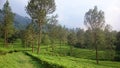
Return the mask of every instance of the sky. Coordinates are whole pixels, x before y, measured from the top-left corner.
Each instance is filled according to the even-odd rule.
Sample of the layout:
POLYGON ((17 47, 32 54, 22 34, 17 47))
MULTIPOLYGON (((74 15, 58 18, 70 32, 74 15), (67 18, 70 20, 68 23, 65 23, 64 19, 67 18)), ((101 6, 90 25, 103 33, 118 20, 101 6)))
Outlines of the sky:
MULTIPOLYGON (((99 11, 100 10, 101 10, 105 12, 105 21, 106 23, 111 25, 113 30, 117 30, 120 31, 120 19, 119 21, 120 15, 120 0, 55 0, 56 4, 56 10, 55 12, 58 16, 59 24, 64 25, 69 28, 77 28, 75 27, 85 28, 84 23, 84 16, 86 12, 90 9, 93 9, 95 5, 96 6, 97 6, 99 11)), ((22 16, 29 16, 26 14, 25 7, 27 4, 28 0, 8 0, 10 1, 10 5, 12 8, 13 12, 17 13, 22 16)), ((0 0, 0 8, 1 8, 5 0, 0 0)))

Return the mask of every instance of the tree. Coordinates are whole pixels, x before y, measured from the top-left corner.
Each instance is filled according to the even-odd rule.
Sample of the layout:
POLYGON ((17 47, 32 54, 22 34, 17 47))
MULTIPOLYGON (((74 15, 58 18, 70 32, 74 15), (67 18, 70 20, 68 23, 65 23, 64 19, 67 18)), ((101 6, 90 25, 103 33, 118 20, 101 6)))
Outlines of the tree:
POLYGON ((58 33, 59 29, 58 28, 58 24, 57 15, 54 15, 49 19, 48 24, 48 34, 50 38, 51 42, 51 47, 53 52, 55 48, 55 43, 56 43, 58 39, 58 35, 60 35, 58 33))
POLYGON ((0 20, 0 38, 1 40, 2 32, 2 25, 0 20))
POLYGON ((120 32, 118 32, 116 37, 117 39, 117 45, 116 43, 117 47, 116 45, 116 51, 120 51, 120 32))
POLYGON ((30 23, 27 28, 26 32, 27 36, 27 40, 30 46, 31 44, 32 46, 32 52, 34 52, 34 43, 35 39, 34 41, 35 36, 34 23, 30 23))
POLYGON ((6 48, 8 45, 8 38, 12 36, 13 33, 14 35, 14 26, 13 22, 14 20, 14 16, 9 5, 9 4, 8 0, 7 0, 5 4, 4 5, 3 9, 4 15, 4 21, 3 25, 4 35, 4 40, 6 48))
POLYGON ((45 33, 42 39, 42 43, 46 45, 49 45, 51 42, 48 35, 46 34, 45 33))
POLYGON ((60 26, 58 27, 59 29, 59 31, 57 32, 59 36, 58 37, 59 41, 60 39, 60 50, 62 45, 63 44, 67 43, 67 39, 68 33, 65 27, 64 25, 64 27, 60 26))
POLYGON ((105 45, 106 55, 107 59, 113 60, 115 55, 115 53, 114 50, 115 52, 114 48, 115 50, 114 45, 116 39, 114 33, 112 31, 112 27, 111 26, 107 24, 105 27, 104 31, 105 35, 105 43, 106 47, 105 45))
POLYGON ((35 20, 37 23, 39 31, 38 34, 38 48, 37 53, 39 53, 40 49, 41 40, 42 32, 42 26, 46 21, 47 14, 50 14, 54 12, 55 10, 55 1, 53 0, 30 0, 27 7, 26 6, 27 12, 33 20, 35 20))
POLYGON ((25 48, 30 47, 32 47, 32 52, 34 52, 34 45, 35 41, 34 38, 36 38, 35 30, 34 25, 34 23, 30 23, 26 28, 26 29, 21 31, 21 39, 23 44, 25 48))
POLYGON ((77 47, 79 44, 79 47, 84 48, 85 48, 84 43, 84 30, 79 28, 77 30, 77 35, 76 33, 77 39, 77 47))
POLYGON ((75 32, 73 30, 69 32, 72 32, 69 34, 67 40, 68 38, 68 43, 70 46, 70 55, 72 55, 73 51, 73 47, 76 43, 77 41, 75 32))
POLYGON ((116 42, 117 40, 116 45, 116 49, 115 47, 116 55, 115 60, 120 61, 120 32, 118 32, 116 36, 116 42))
POLYGON ((85 47, 89 49, 94 49, 93 43, 93 39, 91 30, 89 28, 87 31, 86 29, 85 36, 85 41, 84 39, 85 43, 85 47))
POLYGON ((98 31, 103 29, 103 28, 105 21, 104 17, 105 18, 104 16, 104 12, 100 10, 99 12, 96 5, 94 8, 95 9, 91 9, 87 12, 86 13, 84 19, 84 23, 88 28, 88 29, 92 30, 93 35, 94 39, 94 44, 96 51, 96 63, 98 64, 99 63, 98 60, 98 44, 97 39, 99 39, 98 36, 98 31))

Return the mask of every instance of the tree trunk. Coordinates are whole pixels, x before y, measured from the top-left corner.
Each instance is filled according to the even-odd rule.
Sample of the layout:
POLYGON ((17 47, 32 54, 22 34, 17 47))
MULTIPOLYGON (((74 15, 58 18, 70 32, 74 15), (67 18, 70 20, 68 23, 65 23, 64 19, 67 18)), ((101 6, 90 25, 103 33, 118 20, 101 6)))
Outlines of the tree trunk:
POLYGON ((27 40, 25 40, 25 48, 27 48, 27 40))
POLYGON ((96 63, 99 64, 98 55, 98 47, 99 46, 95 45, 96 46, 95 50, 96 48, 96 63))
POLYGON ((54 40, 52 40, 52 44, 51 49, 52 47, 52 53, 54 50, 54 44, 55 46, 54 40))
POLYGON ((73 48, 71 44, 70 47, 70 54, 68 55, 72 56, 73 50, 73 48))
POLYGON ((32 54, 34 51, 34 42, 32 40, 32 54))
POLYGON ((98 55, 98 50, 97 39, 97 35, 95 31, 94 35, 95 34, 94 36, 95 40, 94 39, 95 43, 94 46, 95 44, 96 56, 96 63, 99 64, 98 55))
POLYGON ((32 30, 33 35, 32 36, 32 54, 34 51, 34 31, 32 30))
POLYGON ((5 29, 5 34, 4 43, 4 47, 7 47, 7 33, 5 29))
POLYGON ((60 52, 62 48, 62 41, 60 39, 60 52))
POLYGON ((42 28, 42 27, 40 23, 39 24, 39 28, 38 39, 38 47, 37 54, 39 54, 40 50, 41 38, 42 30, 41 32, 42 28))

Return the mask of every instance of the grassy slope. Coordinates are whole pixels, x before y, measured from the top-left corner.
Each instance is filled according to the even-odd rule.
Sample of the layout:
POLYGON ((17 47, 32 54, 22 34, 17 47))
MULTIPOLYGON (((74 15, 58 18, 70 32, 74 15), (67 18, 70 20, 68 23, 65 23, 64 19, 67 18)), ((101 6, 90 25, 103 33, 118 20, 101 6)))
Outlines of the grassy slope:
MULTIPOLYGON (((40 55, 29 53, 32 54, 34 56, 36 56, 38 58, 51 64, 55 64, 66 67, 67 68, 120 68, 120 62, 105 61, 100 61, 100 64, 97 65, 95 60, 90 60, 93 59, 95 58, 95 52, 94 50, 82 49, 74 48, 73 56, 69 56, 68 57, 67 52, 69 52, 69 47, 67 46, 63 46, 61 50, 60 49, 59 47, 55 47, 55 49, 53 52, 50 47, 47 49, 47 46, 41 46, 41 51, 40 55), (59 54, 60 53, 62 54, 59 54), (74 56, 76 57, 73 57, 74 56), (79 58, 76 58, 77 57, 79 58)), ((103 51, 99 51, 99 55, 100 55, 99 57, 103 58, 104 56, 103 51)))
MULTIPOLYGON (((70 53, 69 49, 70 50, 69 46, 62 46, 61 50, 59 46, 56 46, 53 52, 52 49, 50 47, 46 46, 41 46, 41 52, 42 54, 46 54, 53 55, 51 54, 56 55, 65 56, 69 56, 69 51, 70 53)), ((77 48, 73 48, 73 52, 72 57, 80 58, 87 59, 95 59, 95 50, 83 49, 77 48)), ((99 59, 103 59, 107 57, 105 57, 105 52, 101 51, 99 51, 99 59)))
POLYGON ((63 66, 66 68, 120 68, 120 63, 118 62, 104 61, 100 61, 100 64, 97 65, 95 61, 95 60, 84 59, 80 58, 76 58, 68 56, 64 57, 57 56, 43 55, 44 54, 38 55, 30 53, 31 54, 36 57, 40 59, 49 63, 50 64, 54 64, 58 65, 63 66))
POLYGON ((40 64, 39 63, 39 62, 35 60, 30 57, 25 55, 24 53, 18 52, 16 53, 8 54, 0 56, 0 68, 45 68, 40 64))
MULTIPOLYGON (((71 56, 68 56, 69 48, 68 46, 62 46, 62 49, 59 48, 59 46, 56 46, 54 51, 52 51, 52 49, 50 47, 47 49, 48 46, 41 46, 41 50, 40 53, 41 51, 40 55, 32 54, 34 55, 38 57, 38 58, 51 64, 59 64, 57 65, 63 66, 67 68, 120 68, 120 62, 103 61, 102 62, 101 60, 99 65, 96 65, 95 60, 91 60, 89 59, 94 59, 95 57, 95 52, 94 50, 82 49, 74 48, 73 52, 73 56, 69 57, 71 56), (75 58, 76 57, 78 58, 75 58)), ((38 63, 40 62, 33 61, 30 57, 26 56, 22 53, 18 53, 20 52, 17 53, 9 54, 2 56, 0 56, 0 63, 3 63, 1 64, 0 64, 0 68, 9 68, 7 67, 12 68, 38 68, 42 65, 38 66, 40 65, 38 63)), ((101 51, 99 52, 101 57, 103 56, 103 51, 101 51)), ((9 49, 5 49, 6 51, 9 49)), ((14 51, 14 48, 10 48, 13 49, 14 51)), ((22 49, 20 48, 19 48, 20 50, 22 49)), ((16 49, 18 49, 17 47, 16 49)), ((24 51, 24 48, 23 49, 24 51)))

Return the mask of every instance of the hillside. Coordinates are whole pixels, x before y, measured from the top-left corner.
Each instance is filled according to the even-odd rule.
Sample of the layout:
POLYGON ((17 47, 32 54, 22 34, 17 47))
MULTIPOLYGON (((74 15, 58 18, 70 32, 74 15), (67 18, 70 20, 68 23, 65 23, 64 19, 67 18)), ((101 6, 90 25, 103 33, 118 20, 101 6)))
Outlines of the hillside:
MULTIPOLYGON (((24 17, 18 14, 14 13, 15 14, 14 19, 14 25, 16 29, 21 29, 19 30, 24 29, 25 29, 25 28, 31 21, 28 17, 24 17)), ((3 20, 4 14, 3 16, 4 12, 3 14, 2 10, 0 10, 0 22, 3 22, 3 20)))
MULTIPOLYGON (((21 67, 26 68, 118 68, 120 67, 120 63, 118 62, 108 61, 104 60, 104 61, 101 60, 99 64, 96 64, 96 61, 91 59, 91 58, 88 57, 90 56, 94 58, 93 54, 94 54, 93 52, 91 55, 91 50, 87 49, 77 49, 77 53, 78 52, 80 53, 75 55, 82 56, 82 57, 77 58, 73 56, 70 56, 62 52, 68 52, 69 50, 68 51, 69 47, 67 46, 62 46, 61 48, 63 49, 61 54, 60 55, 59 51, 60 53, 59 46, 56 46, 55 50, 53 52, 51 49, 44 45, 45 46, 41 46, 41 53, 39 54, 31 53, 31 51, 19 52, 20 51, 22 51, 27 50, 22 48, 22 50, 20 50, 20 48, 17 49, 18 51, 14 51, 14 49, 11 50, 13 51, 11 54, 10 50, 11 51, 10 49, 9 52, 5 55, 0 55, 0 64, 1 62, 0 67, 3 68, 8 68, 6 67, 13 68, 17 68, 21 67), (86 58, 86 59, 84 58, 85 56, 86 58), (56 52, 57 51, 59 52, 56 52)), ((92 51, 94 52, 94 50, 92 51)), ((30 51, 30 48, 29 49, 30 51)), ((36 53, 36 50, 35 51, 36 53)))

